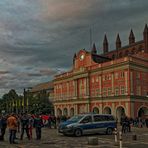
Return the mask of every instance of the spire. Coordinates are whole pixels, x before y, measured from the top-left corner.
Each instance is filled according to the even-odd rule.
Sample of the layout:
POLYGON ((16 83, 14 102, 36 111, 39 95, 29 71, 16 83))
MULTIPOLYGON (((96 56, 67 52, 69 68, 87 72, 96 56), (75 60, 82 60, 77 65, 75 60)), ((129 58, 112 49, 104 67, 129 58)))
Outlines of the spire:
POLYGON ((146 23, 143 34, 144 44, 144 52, 148 53, 148 27, 146 23))
POLYGON ((73 57, 73 65, 76 57, 76 52, 73 57))
POLYGON ((103 52, 104 54, 108 52, 108 42, 106 34, 105 33, 103 44, 103 52))
POLYGON ((130 44, 135 43, 135 37, 133 32, 132 29, 131 29, 129 37, 129 44, 132 45, 130 44))
POLYGON ((146 23, 145 25, 144 32, 142 33, 148 33, 148 27, 146 23))
POLYGON ((117 49, 121 48, 121 42, 119 34, 118 33, 116 40, 116 49, 117 49))
POLYGON ((76 52, 74 55, 74 60, 76 57, 76 52))
POLYGON ((91 48, 91 53, 96 54, 97 52, 96 47, 94 42, 92 49, 91 48))

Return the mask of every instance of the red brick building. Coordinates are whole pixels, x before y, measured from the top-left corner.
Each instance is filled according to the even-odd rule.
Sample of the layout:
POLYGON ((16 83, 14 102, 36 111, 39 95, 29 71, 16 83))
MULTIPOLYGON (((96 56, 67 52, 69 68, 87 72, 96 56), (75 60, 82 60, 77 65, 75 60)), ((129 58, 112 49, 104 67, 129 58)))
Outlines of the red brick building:
POLYGON ((111 51, 108 50, 108 43, 106 35, 105 35, 103 43, 103 54, 99 55, 98 56, 96 48, 94 44, 90 52, 89 52, 84 49, 80 50, 77 54, 74 55, 73 61, 73 65, 72 70, 62 74, 55 76, 54 83, 54 105, 55 115, 60 115, 73 116, 71 115, 87 112, 107 113, 112 114, 120 120, 121 115, 126 115, 130 117, 135 117, 139 116, 148 115, 148 28, 145 24, 143 35, 143 40, 135 42, 135 37, 132 29, 129 36, 129 45, 122 47, 119 34, 117 35, 116 44, 116 49, 111 51))

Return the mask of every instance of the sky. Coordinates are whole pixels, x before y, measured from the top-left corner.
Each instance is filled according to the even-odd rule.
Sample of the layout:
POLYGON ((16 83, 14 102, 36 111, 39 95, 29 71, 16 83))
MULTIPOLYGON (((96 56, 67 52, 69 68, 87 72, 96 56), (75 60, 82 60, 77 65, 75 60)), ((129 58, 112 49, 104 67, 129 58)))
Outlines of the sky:
POLYGON ((41 83, 53 80, 55 75, 71 69, 72 67, 72 60, 75 53, 84 48, 90 52, 90 30, 91 28, 92 42, 96 44, 98 53, 102 53, 103 42, 104 34, 107 34, 109 45, 109 50, 113 50, 115 47, 115 42, 117 34, 119 32, 123 47, 128 44, 128 38, 131 27, 135 35, 136 41, 143 39, 143 30, 146 23, 148 23, 148 0, 0 0, 0 98, 11 89, 15 89, 18 94, 22 93, 24 88, 32 87, 40 83, 41 83))

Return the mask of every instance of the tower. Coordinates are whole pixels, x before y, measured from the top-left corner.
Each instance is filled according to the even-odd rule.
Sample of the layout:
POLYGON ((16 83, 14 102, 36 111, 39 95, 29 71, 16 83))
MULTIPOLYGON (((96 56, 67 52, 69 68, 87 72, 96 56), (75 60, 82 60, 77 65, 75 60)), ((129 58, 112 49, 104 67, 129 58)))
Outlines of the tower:
POLYGON ((104 54, 108 52, 108 42, 106 34, 105 33, 103 44, 103 52, 104 54))
POLYGON ((97 52, 96 47, 94 42, 92 49, 91 48, 91 52, 92 54, 96 54, 97 52))
POLYGON ((147 53, 148 53, 148 27, 146 23, 143 34, 144 42, 144 52, 147 53))
POLYGON ((135 43, 135 37, 133 32, 132 29, 131 29, 129 37, 129 45, 130 45, 134 43, 135 43))
POLYGON ((121 42, 119 34, 118 33, 116 40, 116 49, 119 50, 117 49, 121 48, 121 42))
POLYGON ((73 65, 74 65, 76 57, 76 52, 73 57, 73 65))

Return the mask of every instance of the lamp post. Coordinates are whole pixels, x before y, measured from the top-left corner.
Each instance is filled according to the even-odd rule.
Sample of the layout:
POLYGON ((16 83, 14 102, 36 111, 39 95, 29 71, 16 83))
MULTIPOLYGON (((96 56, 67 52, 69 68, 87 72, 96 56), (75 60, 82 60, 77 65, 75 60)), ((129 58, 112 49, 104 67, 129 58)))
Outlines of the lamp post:
POLYGON ((24 103, 23 110, 24 112, 28 112, 29 110, 28 105, 29 107, 29 97, 28 99, 29 95, 28 95, 31 88, 32 90, 32 87, 26 87, 28 88, 24 88, 24 99, 23 97, 24 101, 23 99, 24 103), (26 91, 26 89, 27 89, 27 90, 26 91))

